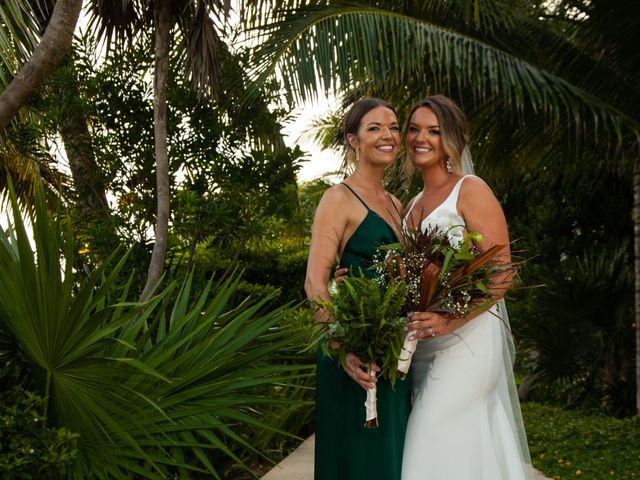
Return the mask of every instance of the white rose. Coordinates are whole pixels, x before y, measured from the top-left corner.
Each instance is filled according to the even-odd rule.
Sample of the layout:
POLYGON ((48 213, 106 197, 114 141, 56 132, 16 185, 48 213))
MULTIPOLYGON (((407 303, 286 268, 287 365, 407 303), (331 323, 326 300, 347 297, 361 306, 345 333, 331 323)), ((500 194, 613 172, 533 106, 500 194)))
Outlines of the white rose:
POLYGON ((464 221, 457 213, 450 210, 441 210, 438 211, 434 222, 437 228, 441 233, 446 234, 450 243, 454 248, 458 248, 463 241, 464 233, 464 221))

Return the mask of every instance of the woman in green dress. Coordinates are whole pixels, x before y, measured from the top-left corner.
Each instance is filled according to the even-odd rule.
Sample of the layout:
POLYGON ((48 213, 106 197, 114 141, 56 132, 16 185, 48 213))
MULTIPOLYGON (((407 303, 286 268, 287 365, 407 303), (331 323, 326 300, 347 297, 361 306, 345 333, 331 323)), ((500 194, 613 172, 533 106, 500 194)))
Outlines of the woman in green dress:
MULTIPOLYGON (((355 158, 355 170, 344 182, 327 189, 319 204, 314 219, 305 286, 308 298, 331 301, 327 286, 338 256, 340 266, 350 268, 350 272, 374 275, 369 268, 373 256, 379 246, 397 241, 398 213, 402 211, 401 203, 383 189, 383 177, 385 168, 394 162, 400 142, 400 128, 395 111, 391 105, 379 99, 363 98, 352 105, 343 122, 343 130, 348 149, 355 158)), ((409 411, 410 381, 397 381, 394 388, 385 380, 377 380, 367 373, 367 368, 354 354, 349 354, 344 371, 334 359, 325 356, 319 348, 317 356, 315 480, 400 480, 405 432, 409 411), (366 390, 371 388, 377 385, 377 404, 380 426, 372 430, 365 427, 365 408, 366 390)), ((319 310, 316 314, 316 321, 330 321, 326 312, 319 310)))

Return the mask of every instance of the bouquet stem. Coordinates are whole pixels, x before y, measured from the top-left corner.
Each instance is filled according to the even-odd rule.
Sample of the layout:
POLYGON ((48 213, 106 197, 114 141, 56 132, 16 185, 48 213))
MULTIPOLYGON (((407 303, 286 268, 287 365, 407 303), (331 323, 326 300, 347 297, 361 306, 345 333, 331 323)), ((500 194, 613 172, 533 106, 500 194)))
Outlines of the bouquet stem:
POLYGON ((413 355, 415 351, 417 344, 418 340, 414 338, 413 340, 411 337, 414 334, 410 331, 406 336, 398 361, 398 367, 397 367, 399 375, 397 376, 401 379, 404 379, 408 373, 413 355))
MULTIPOLYGON (((365 403, 366 415, 365 428, 375 428, 379 426, 377 416, 377 387, 375 386, 371 389, 367 390, 367 395, 365 403)), ((370 369, 369 368, 368 373, 375 378, 376 372, 370 369)))

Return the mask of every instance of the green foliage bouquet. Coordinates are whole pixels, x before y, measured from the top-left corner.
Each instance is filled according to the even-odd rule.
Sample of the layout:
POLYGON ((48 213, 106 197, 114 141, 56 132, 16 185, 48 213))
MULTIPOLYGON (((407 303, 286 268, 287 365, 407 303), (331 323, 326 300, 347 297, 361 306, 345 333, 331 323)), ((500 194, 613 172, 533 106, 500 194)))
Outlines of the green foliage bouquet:
MULTIPOLYGON (((325 353, 336 356, 341 365, 345 367, 347 354, 352 353, 356 355, 366 364, 376 364, 381 368, 379 375, 394 384, 397 377, 398 365, 405 337, 406 318, 403 313, 408 291, 407 286, 403 281, 390 280, 383 285, 378 280, 361 276, 346 277, 338 286, 331 303, 322 302, 322 306, 331 314, 332 320, 326 326, 326 341, 323 345, 325 353)), ((366 427, 378 427, 376 404, 376 389, 367 390, 367 400, 365 404, 367 410, 366 427)))

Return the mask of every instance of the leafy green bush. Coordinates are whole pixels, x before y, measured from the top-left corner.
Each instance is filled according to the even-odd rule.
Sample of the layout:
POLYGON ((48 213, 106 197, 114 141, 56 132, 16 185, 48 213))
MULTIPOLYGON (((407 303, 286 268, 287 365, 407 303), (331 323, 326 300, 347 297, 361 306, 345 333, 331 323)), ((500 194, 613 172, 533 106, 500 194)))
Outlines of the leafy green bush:
POLYGON ((64 428, 47 428, 44 413, 44 400, 39 396, 17 386, 0 394, 0 470, 3 474, 2 479, 30 479, 51 478, 65 472, 77 455, 77 435, 64 428))
POLYGON ((250 244, 240 259, 245 270, 244 276, 249 282, 270 285, 281 289, 280 301, 299 301, 305 298, 303 287, 306 273, 306 266, 308 254, 308 245, 301 239, 276 238, 272 240, 267 239, 250 244))
POLYGON ((608 245, 575 258, 569 258, 552 267, 541 271, 539 278, 546 286, 535 291, 536 312, 517 330, 525 347, 529 349, 534 359, 532 372, 542 390, 556 392, 552 396, 572 406, 580 405, 606 409, 606 413, 622 417, 632 414, 635 410, 633 337, 630 333, 633 327, 633 281, 629 273, 628 247, 624 242, 621 246, 608 245))
MULTIPOLYGON (((261 412, 264 422, 274 427, 271 431, 261 431, 256 435, 249 431, 247 433, 257 450, 268 457, 268 462, 264 457, 248 451, 244 452, 247 464, 252 465, 253 474, 263 474, 289 454, 306 438, 313 432, 315 384, 315 368, 286 382, 266 386, 260 389, 263 395, 273 400, 273 404, 265 407, 261 412)), ((295 369, 305 365, 315 365, 316 348, 319 337, 319 332, 310 309, 304 305, 296 309, 291 309, 281 318, 280 327, 301 339, 297 346, 292 344, 290 348, 280 350, 271 358, 274 363, 291 365, 295 369)), ((227 478, 241 480, 253 478, 251 474, 235 468, 227 478)))
POLYGON ((144 304, 126 302, 130 284, 119 285, 119 272, 126 261, 126 254, 116 262, 111 257, 87 274, 75 269, 78 247, 68 221, 47 211, 41 188, 37 191, 34 208, 21 208, 12 195, 13 225, 0 232, 0 356, 12 361, 17 356, 25 359, 28 384, 46 398, 45 412, 51 423, 79 433, 77 458, 70 467, 70 477, 98 479, 115 478, 191 478, 202 473, 218 479, 235 463, 248 470, 242 459, 247 450, 259 455, 252 439, 273 428, 259 413, 274 405, 289 405, 297 401, 286 398, 273 399, 263 393, 274 385, 282 385, 306 375, 312 368, 278 360, 281 351, 289 351, 304 342, 298 333, 280 325, 290 308, 272 306, 273 297, 255 299, 237 298, 239 279, 235 274, 213 292, 211 280, 196 292, 190 275, 179 285, 173 282, 144 304), (32 226, 34 252, 20 212, 24 211, 32 226))
POLYGON ((640 478, 640 417, 621 419, 604 416, 591 415, 578 411, 567 411, 557 407, 531 403, 523 403, 522 407, 531 455, 535 467, 554 480, 561 480, 571 478, 600 479, 619 479, 640 478))
POLYGON ((635 411, 635 368, 633 338, 633 226, 628 217, 632 207, 632 176, 630 170, 605 168, 606 162, 575 162, 576 156, 564 157, 557 151, 535 169, 521 169, 512 165, 501 175, 493 168, 480 168, 480 175, 491 184, 503 206, 514 244, 512 249, 528 259, 521 272, 522 284, 531 287, 511 292, 509 307, 510 320, 519 347, 518 367, 523 376, 523 386, 519 392, 530 400, 578 408, 590 408, 620 417, 632 415, 635 411))

